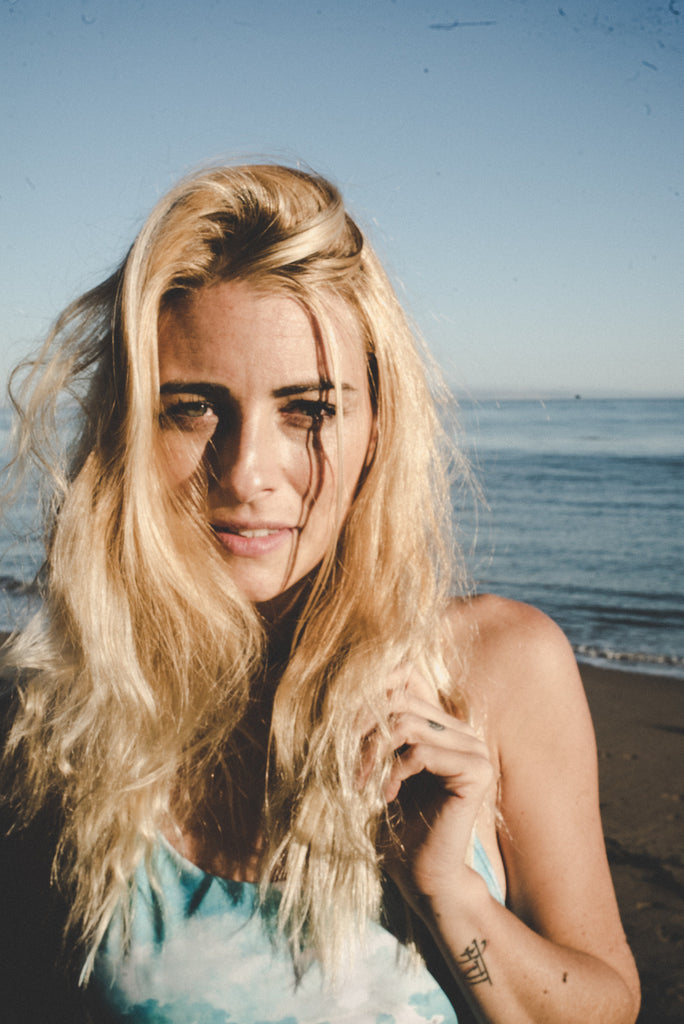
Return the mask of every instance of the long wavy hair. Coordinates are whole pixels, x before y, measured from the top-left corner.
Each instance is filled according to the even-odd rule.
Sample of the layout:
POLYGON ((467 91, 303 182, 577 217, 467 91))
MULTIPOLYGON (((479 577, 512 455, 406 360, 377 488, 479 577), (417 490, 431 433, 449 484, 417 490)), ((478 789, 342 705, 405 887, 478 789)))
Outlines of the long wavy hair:
POLYGON ((4 662, 17 672, 18 707, 4 757, 4 783, 17 825, 28 825, 46 805, 56 808, 59 825, 52 876, 69 896, 67 932, 88 977, 99 944, 117 907, 129 922, 135 873, 151 857, 161 827, 205 805, 218 776, 232 830, 241 832, 239 791, 250 772, 261 780, 264 886, 276 879, 282 890, 279 921, 295 952, 311 947, 331 970, 351 932, 380 911, 382 858, 377 839, 387 814, 380 792, 389 765, 381 757, 364 786, 358 784, 364 734, 370 721, 388 733, 387 679, 400 665, 418 667, 438 692, 446 693, 439 627, 446 598, 454 583, 448 488, 450 449, 440 427, 433 395, 438 384, 378 259, 345 208, 337 188, 314 174, 273 164, 212 168, 183 180, 158 203, 117 272, 65 309, 36 359, 24 365, 11 390, 19 424, 13 470, 39 467, 49 479, 41 610, 4 650, 4 662), (266 743, 252 737, 250 708, 263 683, 267 649, 261 617, 232 584, 202 510, 202 482, 180 494, 170 491, 160 464, 157 335, 160 314, 179 292, 237 279, 294 297, 315 319, 333 366, 336 358, 334 307, 346 304, 365 348, 375 419, 375 451, 354 502, 300 603, 298 623, 288 655, 279 667, 266 743))

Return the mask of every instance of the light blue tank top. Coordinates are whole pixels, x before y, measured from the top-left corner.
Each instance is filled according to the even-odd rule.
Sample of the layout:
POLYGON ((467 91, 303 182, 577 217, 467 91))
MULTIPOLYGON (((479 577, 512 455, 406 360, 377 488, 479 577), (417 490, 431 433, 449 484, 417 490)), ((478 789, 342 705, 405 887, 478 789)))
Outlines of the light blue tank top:
MULTIPOLYGON (((334 988, 327 986, 315 961, 297 982, 289 954, 273 940, 272 923, 279 897, 274 889, 272 904, 258 905, 258 886, 214 877, 187 861, 162 838, 154 856, 164 901, 153 890, 145 870, 139 871, 130 951, 123 957, 118 923, 113 923, 97 955, 90 991, 112 1022, 131 1021, 142 1024, 421 1024, 458 1024, 449 1000, 422 962, 411 964, 397 939, 379 924, 371 924, 366 941, 359 940, 358 954, 340 976, 334 988)), ((502 893, 484 850, 476 837, 473 866, 485 880, 492 895, 503 903, 502 893)))

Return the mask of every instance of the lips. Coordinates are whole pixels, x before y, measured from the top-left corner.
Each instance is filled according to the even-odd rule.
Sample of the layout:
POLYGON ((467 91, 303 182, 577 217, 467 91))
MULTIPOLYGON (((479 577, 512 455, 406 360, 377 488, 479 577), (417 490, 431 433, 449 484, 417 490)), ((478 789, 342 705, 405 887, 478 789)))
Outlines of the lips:
POLYGON ((212 528, 222 546, 231 554, 242 557, 257 557, 270 553, 292 539, 294 532, 293 528, 279 524, 255 524, 213 523, 212 528))
MULTIPOLYGON (((246 528, 234 528, 226 527, 225 532, 236 534, 242 537, 252 538, 268 536, 278 532, 278 529, 268 528, 256 528, 252 529, 246 528)), ((218 528, 220 532, 222 528, 218 528)))

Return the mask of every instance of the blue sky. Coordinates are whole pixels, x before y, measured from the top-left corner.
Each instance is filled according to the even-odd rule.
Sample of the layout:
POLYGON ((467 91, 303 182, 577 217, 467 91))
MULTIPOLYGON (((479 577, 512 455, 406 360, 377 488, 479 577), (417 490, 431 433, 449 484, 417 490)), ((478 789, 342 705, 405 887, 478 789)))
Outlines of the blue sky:
POLYGON ((684 394, 684 1, 584 0, 250 0, 0 0, 0 255, 0 376, 28 349, 64 304, 107 274, 122 256, 153 203, 179 176, 202 163, 264 156, 305 163, 335 178, 382 255, 407 305, 454 387, 472 392, 684 394))

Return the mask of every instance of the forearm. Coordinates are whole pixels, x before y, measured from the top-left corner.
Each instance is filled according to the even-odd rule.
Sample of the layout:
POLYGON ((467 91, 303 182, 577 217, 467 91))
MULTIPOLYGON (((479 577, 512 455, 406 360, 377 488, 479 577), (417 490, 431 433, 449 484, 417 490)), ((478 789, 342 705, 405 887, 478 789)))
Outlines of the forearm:
POLYGON ((633 1024, 638 1011, 636 999, 619 973, 600 958, 559 945, 539 935, 490 896, 482 879, 475 872, 468 872, 464 885, 458 887, 458 895, 421 897, 419 912, 430 930, 449 968, 471 1006, 477 1019, 488 1024, 592 1024, 633 1024))

